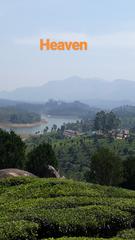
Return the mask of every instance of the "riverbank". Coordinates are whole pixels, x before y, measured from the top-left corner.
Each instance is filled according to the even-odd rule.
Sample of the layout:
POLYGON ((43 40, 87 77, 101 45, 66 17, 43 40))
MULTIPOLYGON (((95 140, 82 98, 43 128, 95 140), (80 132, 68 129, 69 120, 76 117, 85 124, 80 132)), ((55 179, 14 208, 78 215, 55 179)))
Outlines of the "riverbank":
POLYGON ((43 119, 41 121, 32 123, 25 123, 27 124, 21 123, 14 123, 16 124, 12 123, 8 122, 9 123, 2 123, 1 121, 0 126, 0 128, 30 128, 37 127, 43 124, 47 124, 49 122, 47 120, 43 119))
POLYGON ((26 138, 30 136, 42 134, 44 133, 44 130, 47 126, 48 128, 48 132, 51 131, 52 128, 54 124, 57 125, 57 128, 62 128, 60 127, 64 124, 63 123, 75 122, 80 119, 77 118, 63 117, 56 116, 54 117, 41 114, 41 120, 39 122, 35 122, 31 124, 11 124, 11 122, 0 122, 0 128, 8 130, 12 129, 16 132, 15 133, 21 136, 25 139, 26 138))

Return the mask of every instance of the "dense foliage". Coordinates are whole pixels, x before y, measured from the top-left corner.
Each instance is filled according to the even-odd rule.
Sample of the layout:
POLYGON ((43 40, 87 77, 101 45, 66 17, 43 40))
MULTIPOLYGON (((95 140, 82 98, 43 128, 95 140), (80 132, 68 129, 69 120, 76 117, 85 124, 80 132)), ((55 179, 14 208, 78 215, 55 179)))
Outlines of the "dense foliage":
POLYGON ((131 189, 135 189, 135 156, 129 156, 124 162, 124 180, 125 180, 122 185, 123 186, 131 189))
POLYGON ((14 168, 18 167, 22 168, 25 162, 25 144, 21 139, 20 137, 16 135, 13 131, 9 132, 4 131, 0 129, 0 169, 5 168, 14 168))
POLYGON ((118 118, 116 116, 111 110, 111 112, 107 112, 101 111, 97 113, 95 118, 94 121, 94 128, 97 130, 101 130, 105 132, 109 130, 116 129, 117 129, 120 124, 120 122, 118 118))
POLYGON ((53 167, 57 167, 58 165, 58 163, 54 152, 50 144, 46 143, 42 143, 30 151, 27 156, 26 169, 31 172, 40 177, 47 177, 47 175, 48 165, 52 165, 53 167))
POLYGON ((51 145, 47 143, 43 143, 38 145, 38 146, 31 149, 27 155, 26 152, 26 144, 22 141, 21 137, 17 135, 12 131, 8 132, 1 129, 0 130, 0 169, 9 168, 19 168, 27 170, 35 174, 40 177, 44 177, 45 175, 47 178, 47 166, 49 165, 53 165, 51 166, 56 167, 58 166, 58 162, 57 160, 54 152, 51 145))
POLYGON ((67 240, 72 240, 68 237, 74 237, 74 240, 78 239, 82 240, 89 239, 98 239, 100 240, 107 237, 111 239, 134 239, 135 233, 134 226, 135 228, 135 214, 134 210, 135 206, 135 192, 118 188, 101 186, 92 184, 87 184, 70 180, 62 180, 30 178, 15 178, 0 180, 0 240, 19 240, 17 239, 25 240, 30 240, 54 238, 59 238, 67 240))
POLYGON ((88 171, 86 179, 91 182, 100 183, 98 184, 105 185, 110 185, 114 186, 120 184, 123 180, 123 164, 121 158, 106 148, 99 148, 94 154, 91 159, 90 166, 90 170, 88 171))
POLYGON ((76 116, 80 117, 84 116, 91 110, 92 114, 95 115, 95 111, 94 110, 90 109, 89 105, 82 103, 78 101, 70 102, 66 103, 68 102, 59 101, 51 100, 46 103, 45 102, 44 108, 44 112, 51 115, 64 116, 76 116))
POLYGON ((121 127, 130 128, 130 129, 135 127, 135 106, 131 106, 125 105, 127 106, 121 106, 117 108, 113 109, 113 111, 117 117, 121 120, 121 127))
MULTIPOLYGON (((61 174, 68 178, 79 180, 85 180, 86 176, 86 173, 88 173, 90 168, 91 159, 93 155, 97 152, 99 148, 106 148, 114 154, 118 159, 122 159, 124 169, 124 173, 123 179, 124 183, 124 187, 134 188, 134 179, 135 166, 134 161, 129 161, 128 159, 135 156, 135 138, 131 136, 127 139, 114 139, 109 137, 99 136, 90 136, 84 135, 72 138, 65 138, 58 132, 51 132, 37 137, 33 137, 29 138, 26 142, 27 146, 27 151, 31 150, 33 146, 37 146, 43 142, 49 142, 52 146, 59 163, 59 167, 61 174), (132 169, 132 175, 129 170, 132 169), (128 160, 129 166, 126 164, 128 160), (133 182, 131 186, 131 181, 133 182)), ((115 162, 118 168, 117 159, 115 162)), ((121 167, 117 170, 121 172, 121 167)))
POLYGON ((40 121, 41 119, 40 115, 36 113, 27 111, 26 110, 22 110, 22 109, 18 107, 14 107, 10 106, 12 107, 1 107, 0 110, 0 122, 3 123, 14 123, 18 124, 20 123, 24 124, 28 123, 32 123, 40 121))

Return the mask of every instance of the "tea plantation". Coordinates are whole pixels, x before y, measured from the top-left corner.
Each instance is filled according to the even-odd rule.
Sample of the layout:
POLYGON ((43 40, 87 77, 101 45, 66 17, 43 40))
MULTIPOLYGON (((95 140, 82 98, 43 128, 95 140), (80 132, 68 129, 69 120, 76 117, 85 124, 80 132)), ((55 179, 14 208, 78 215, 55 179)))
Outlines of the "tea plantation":
POLYGON ((20 177, 22 178, 11 178, 0 180, 0 240, 29 240, 46 239, 51 240, 55 239, 60 240, 101 240, 107 238, 111 240, 135 239, 135 191, 131 191, 123 189, 89 184, 62 179, 45 179, 20 177))

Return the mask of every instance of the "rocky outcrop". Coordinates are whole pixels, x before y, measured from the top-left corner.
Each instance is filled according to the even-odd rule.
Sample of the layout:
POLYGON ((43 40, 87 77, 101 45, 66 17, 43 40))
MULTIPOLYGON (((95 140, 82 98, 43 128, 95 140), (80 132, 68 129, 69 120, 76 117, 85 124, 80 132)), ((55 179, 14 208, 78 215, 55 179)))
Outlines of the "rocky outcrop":
POLYGON ((45 177, 56 178, 60 178, 60 174, 59 173, 53 166, 49 165, 48 164, 47 175, 49 175, 45 177))
POLYGON ((37 177, 35 175, 29 172, 23 170, 12 168, 8 168, 10 169, 1 169, 0 172, 0 178, 13 177, 24 176, 28 176, 37 177))
MULTIPOLYGON (((0 178, 12 177, 27 176, 37 177, 37 176, 27 171, 22 170, 13 168, 8 168, 10 169, 1 169, 0 172, 0 178)), ((44 176, 46 178, 60 178, 60 174, 59 173, 53 166, 49 165, 48 166, 46 169, 44 176)))

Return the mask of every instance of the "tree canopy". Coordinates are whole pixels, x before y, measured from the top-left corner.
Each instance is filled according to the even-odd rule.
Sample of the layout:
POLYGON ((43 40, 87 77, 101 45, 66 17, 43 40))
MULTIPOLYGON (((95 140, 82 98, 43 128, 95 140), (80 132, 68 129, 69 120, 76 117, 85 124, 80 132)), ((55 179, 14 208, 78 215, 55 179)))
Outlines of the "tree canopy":
POLYGON ((122 185, 124 187, 132 189, 135 189, 135 156, 130 156, 123 162, 124 166, 124 181, 122 185))
POLYGON ((5 130, 0 129, 0 168, 19 168, 23 167, 23 165, 25 158, 25 145, 24 143, 19 136, 14 133, 13 131, 9 132, 3 131, 5 130))
POLYGON ((43 177, 47 175, 47 171, 48 165, 52 165, 53 167, 57 167, 58 163, 54 152, 51 145, 47 143, 43 143, 41 144, 40 144, 32 150, 29 152, 27 157, 28 159, 26 165, 26 169, 31 172, 40 177, 43 177))
POLYGON ((103 185, 117 185, 121 183, 123 179, 123 166, 121 158, 117 156, 107 148, 99 148, 92 157, 91 160, 89 173, 88 171, 87 176, 87 180, 103 185))
POLYGON ((112 111, 111 112, 107 112, 107 113, 103 111, 101 111, 97 113, 94 121, 94 128, 97 130, 108 131, 112 129, 116 129, 119 126, 120 122, 120 121, 112 111))

